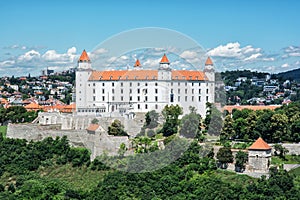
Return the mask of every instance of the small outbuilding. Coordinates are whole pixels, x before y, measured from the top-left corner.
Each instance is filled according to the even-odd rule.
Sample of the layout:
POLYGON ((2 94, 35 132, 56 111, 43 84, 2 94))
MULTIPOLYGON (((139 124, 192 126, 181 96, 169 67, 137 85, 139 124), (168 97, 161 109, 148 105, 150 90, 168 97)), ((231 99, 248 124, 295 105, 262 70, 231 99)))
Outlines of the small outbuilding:
POLYGON ((248 149, 248 157, 249 169, 250 171, 259 172, 268 172, 271 161, 271 146, 269 146, 260 136, 248 149))

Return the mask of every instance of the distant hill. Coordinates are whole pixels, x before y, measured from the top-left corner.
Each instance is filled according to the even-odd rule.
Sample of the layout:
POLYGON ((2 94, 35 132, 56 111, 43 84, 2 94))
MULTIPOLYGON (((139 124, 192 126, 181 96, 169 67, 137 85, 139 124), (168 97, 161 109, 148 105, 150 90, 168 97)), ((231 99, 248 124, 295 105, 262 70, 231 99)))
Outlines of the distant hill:
POLYGON ((279 73, 275 75, 278 78, 282 78, 283 80, 290 79, 295 80, 299 82, 300 82, 300 68, 298 69, 297 69, 285 72, 279 73))

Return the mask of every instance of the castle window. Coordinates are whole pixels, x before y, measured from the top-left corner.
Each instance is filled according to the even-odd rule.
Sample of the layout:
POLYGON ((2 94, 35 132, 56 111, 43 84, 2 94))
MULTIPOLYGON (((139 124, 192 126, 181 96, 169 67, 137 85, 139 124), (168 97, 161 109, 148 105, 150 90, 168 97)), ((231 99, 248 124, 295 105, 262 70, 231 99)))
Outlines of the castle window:
POLYGON ((137 92, 139 95, 140 93, 140 89, 138 87, 137 92))
POLYGON ((114 95, 113 97, 112 95, 112 101, 116 100, 115 99, 114 95))
POLYGON ((206 102, 208 102, 208 96, 206 96, 206 102))
POLYGON ((112 86, 114 87, 114 82, 112 82, 112 86))
POLYGON ((173 82, 171 82, 171 86, 173 86, 173 82))
POLYGON ((95 86, 95 83, 93 83, 93 86, 95 86))
POLYGON ((145 101, 148 101, 148 97, 146 95, 145 97, 145 101))
POLYGON ((155 89, 155 93, 157 94, 158 93, 158 89, 155 89))
POLYGON ((105 101, 105 96, 102 96, 102 101, 105 101))
POLYGON ((180 94, 180 89, 178 89, 178 94, 180 94))
POLYGON ((206 94, 210 93, 209 92, 208 88, 206 91, 206 94))
POLYGON ((138 109, 140 109, 140 104, 136 105, 138 106, 138 109))
POLYGON ((138 95, 137 100, 140 101, 140 96, 139 97, 138 95))
POLYGON ((102 86, 105 86, 105 83, 102 83, 102 86))
POLYGON ((137 86, 140 86, 140 83, 137 83, 137 86))
POLYGON ((174 94, 170 94, 170 102, 174 102, 174 94))
POLYGON ((123 94, 123 89, 121 89, 121 94, 123 94))
POLYGON ((199 94, 201 94, 201 89, 199 89, 199 94))
POLYGON ((178 102, 180 102, 180 96, 178 96, 178 102))
POLYGON ((185 86, 187 86, 187 82, 185 82, 185 86))
POLYGON ((156 103, 155 105, 155 109, 158 109, 158 105, 156 103))
POLYGON ((156 81, 155 86, 158 86, 158 83, 156 81))
POLYGON ((155 96, 155 100, 157 103, 158 99, 158 96, 155 96))
MULTIPOLYGON (((146 84, 145 82, 145 86, 148 86, 147 82, 146 84)), ((146 78, 147 80, 147 77, 146 78)))
POLYGON ((112 91, 113 95, 115 91, 113 88, 112 91))
POLYGON ((173 93, 173 89, 171 89, 171 93, 173 93))
POLYGON ((105 92, 105 90, 103 88, 102 91, 103 95, 105 92))
POLYGON ((187 89, 185 89, 185 94, 187 94, 187 89))
POLYGON ((121 101, 123 101, 123 96, 121 96, 121 101))
POLYGON ((180 82, 178 82, 178 86, 180 86, 180 82))
POLYGON ((95 89, 93 89, 93 94, 95 94, 95 89))
POLYGON ((187 101, 187 96, 185 96, 185 101, 187 101))
POLYGON ((132 96, 131 95, 129 99, 130 99, 131 102, 132 100, 132 96))
POLYGON ((192 103, 194 100, 194 96, 191 97, 192 103))
POLYGON ((192 89, 192 94, 194 94, 194 89, 192 89))
POLYGON ((121 87, 123 87, 123 82, 121 82, 121 87))
POLYGON ((93 101, 96 101, 96 97, 94 95, 93 97, 93 101))
POLYGON ((201 86, 201 83, 199 81, 199 86, 201 86))
POLYGON ((132 89, 130 89, 129 91, 130 95, 132 93, 132 89))
POLYGON ((198 101, 201 102, 201 96, 198 96, 198 101))
POLYGON ((90 84, 87 85, 90 86, 90 84))
POLYGON ((132 82, 130 82, 130 87, 132 87, 132 82))
POLYGON ((148 109, 148 105, 146 103, 145 105, 145 109, 148 109))

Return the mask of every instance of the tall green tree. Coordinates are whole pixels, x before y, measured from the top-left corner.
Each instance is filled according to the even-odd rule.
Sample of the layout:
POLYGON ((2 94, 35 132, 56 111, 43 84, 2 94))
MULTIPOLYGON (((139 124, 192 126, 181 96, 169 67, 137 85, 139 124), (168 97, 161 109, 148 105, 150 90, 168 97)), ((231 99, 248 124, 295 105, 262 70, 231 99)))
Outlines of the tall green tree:
POLYGON ((226 169, 228 167, 228 163, 232 163, 233 161, 233 155, 231 150, 230 147, 222 147, 222 149, 221 147, 217 153, 217 158, 219 166, 223 169, 226 169))
POLYGON ((109 135, 118 136, 128 136, 128 135, 124 129, 124 127, 121 123, 121 121, 116 119, 116 120, 113 121, 111 125, 111 126, 108 127, 108 133, 109 135))
POLYGON ((221 132, 220 137, 221 142, 225 142, 227 140, 233 139, 235 135, 235 131, 234 126, 233 127, 234 122, 231 116, 229 115, 228 114, 225 118, 221 132))
POLYGON ((179 115, 183 114, 182 108, 178 105, 166 105, 163 110, 162 113, 163 116, 165 121, 162 128, 160 132, 164 134, 163 135, 167 137, 177 133, 178 131, 178 127, 180 122, 179 117, 179 115))
POLYGON ((246 153, 242 151, 238 151, 235 157, 235 171, 239 172, 243 172, 245 169, 245 164, 248 160, 248 156, 247 153, 246 153))

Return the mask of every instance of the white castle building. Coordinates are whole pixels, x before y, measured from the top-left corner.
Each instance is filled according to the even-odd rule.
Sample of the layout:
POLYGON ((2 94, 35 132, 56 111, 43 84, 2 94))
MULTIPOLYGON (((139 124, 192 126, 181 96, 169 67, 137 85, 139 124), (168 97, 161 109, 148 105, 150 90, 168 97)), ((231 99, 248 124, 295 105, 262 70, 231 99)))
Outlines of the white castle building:
POLYGON ((195 107, 201 116, 205 116, 207 102, 214 103, 215 74, 212 60, 208 57, 206 61, 204 71, 196 70, 176 70, 172 69, 169 61, 166 55, 163 56, 156 70, 143 69, 138 59, 132 69, 124 70, 115 70, 97 71, 92 69, 91 62, 85 50, 84 50, 78 61, 78 65, 76 73, 76 111, 77 115, 93 115, 98 116, 110 113, 128 113, 147 112, 153 110, 160 112, 167 105, 180 105, 183 109, 183 113, 188 113, 190 105, 195 107))

